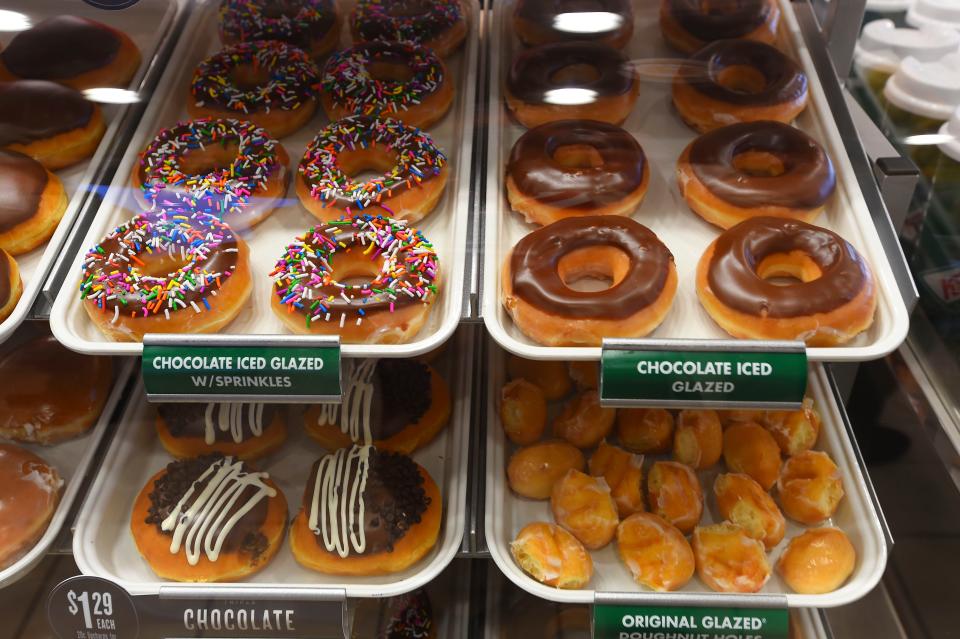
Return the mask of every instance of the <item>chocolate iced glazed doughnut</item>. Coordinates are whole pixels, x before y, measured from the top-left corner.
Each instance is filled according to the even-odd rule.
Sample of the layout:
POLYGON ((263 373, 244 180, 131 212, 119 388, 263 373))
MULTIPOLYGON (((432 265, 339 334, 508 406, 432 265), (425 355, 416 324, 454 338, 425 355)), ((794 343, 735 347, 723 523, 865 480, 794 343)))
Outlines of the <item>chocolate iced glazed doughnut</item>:
POLYGON ((104 133, 105 127, 100 108, 74 89, 43 80, 20 80, 12 82, 0 82, 0 149, 20 152, 33 158, 51 170, 67 167, 92 155, 104 133))
POLYGON ((35 248, 50 238, 62 218, 67 202, 65 191, 58 177, 46 169, 37 161, 18 152, 0 151, 0 247, 13 255, 25 253, 35 248))
POLYGON ((433 50, 441 57, 448 57, 462 44, 467 32, 466 18, 459 0, 358 0, 350 19, 351 32, 355 41, 384 41, 413 42, 433 50))
POLYGON ((0 247, 0 322, 6 319, 13 311, 22 294, 23 288, 19 270, 16 260, 0 247))
POLYGON ((135 500, 131 517, 131 531, 139 552, 159 577, 182 582, 236 581, 265 567, 276 553, 282 543, 287 519, 287 505, 284 495, 265 472, 257 472, 242 460, 216 454, 172 462, 148 481, 135 500))
POLYGON ((630 218, 606 216, 587 216, 564 219, 534 231, 521 239, 508 256, 502 271, 502 303, 521 331, 537 343, 550 346, 599 346, 604 337, 640 337, 648 334, 662 322, 670 308, 677 286, 677 276, 672 254, 653 232, 630 218), (583 278, 606 278, 613 281, 611 288, 593 292, 575 290, 569 285, 583 278))
POLYGON ((625 48, 633 33, 633 10, 630 0, 518 0, 513 13, 513 24, 515 32, 524 45, 533 46, 555 42, 567 42, 577 40, 596 42, 619 49, 625 48))
POLYGON ((524 215, 527 221, 545 225, 563 218, 588 215, 629 215, 640 205, 647 189, 650 171, 643 149, 628 132, 612 124, 588 120, 560 120, 530 129, 519 138, 512 149, 506 172, 506 190, 511 207, 524 215))
POLYGON ((709 45, 696 53, 676 74, 673 84, 673 101, 682 119, 693 128, 703 132, 734 123, 769 120, 790 123, 802 112, 807 103, 808 83, 805 74, 797 63, 770 45, 746 40, 720 40, 709 45))
POLYGON ((442 499, 438 488, 426 470, 404 455, 380 450, 368 445, 340 449, 313 463, 304 491, 301 510, 292 523, 290 534, 291 549, 297 561, 306 567, 327 574, 350 575, 390 574, 404 570, 424 557, 437 542, 442 515, 442 499))
POLYGON ((789 218, 812 222, 822 212, 836 185, 836 178, 831 160, 815 140, 800 130, 779 122, 763 121, 730 125, 703 134, 687 146, 678 160, 677 174, 680 191, 693 211, 708 221, 726 229, 748 218, 762 216, 789 218))
POLYGON ((661 0, 660 21, 662 35, 670 46, 684 53, 691 54, 713 41, 724 39, 743 39, 771 44, 775 44, 780 16, 780 10, 776 0, 661 0))
POLYGON ((209 403, 165 403, 157 404, 156 430, 161 443, 172 456, 179 458, 191 458, 213 453, 234 456, 246 461, 262 457, 277 449, 286 440, 286 425, 283 412, 277 405, 258 403, 209 403))
POLYGON ((273 40, 285 42, 306 51, 314 58, 319 58, 328 53, 337 45, 339 32, 337 11, 334 0, 221 0, 219 12, 221 41, 226 45, 259 40, 273 40))
POLYGON ((547 44, 520 52, 511 66, 506 79, 505 96, 507 107, 519 122, 529 128, 558 120, 583 119, 619 124, 626 119, 636 100, 638 89, 637 76, 630 62, 620 51, 604 45, 588 42, 568 42, 547 44))
POLYGON ((746 339, 804 340, 809 346, 835 346, 844 344, 872 324, 876 302, 876 290, 870 268, 851 245, 832 231, 799 221, 767 217, 750 218, 727 230, 709 246, 701 258, 697 270, 697 291, 701 304, 721 327, 735 337, 746 339), (792 278, 798 282, 785 284, 770 282, 770 278, 792 278))

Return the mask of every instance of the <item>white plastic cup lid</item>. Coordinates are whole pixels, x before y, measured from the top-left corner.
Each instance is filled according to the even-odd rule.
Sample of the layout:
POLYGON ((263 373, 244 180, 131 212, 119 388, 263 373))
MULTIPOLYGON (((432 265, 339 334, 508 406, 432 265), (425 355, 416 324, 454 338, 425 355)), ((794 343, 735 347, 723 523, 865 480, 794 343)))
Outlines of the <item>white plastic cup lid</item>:
POLYGON ((926 117, 947 121, 960 104, 960 53, 952 53, 936 61, 925 62, 912 57, 906 57, 884 86, 883 95, 888 102, 908 112, 926 117))
POLYGON ((950 120, 943 125, 939 131, 939 135, 941 139, 938 143, 938 147, 943 154, 960 163, 960 108, 953 115, 950 120))
POLYGON ((855 54, 857 63, 865 67, 893 73, 905 57, 913 57, 923 62, 938 60, 948 54, 957 52, 960 47, 960 32, 948 28, 926 25, 918 29, 910 28, 897 28, 893 21, 887 18, 868 22, 864 27, 857 45, 855 54))
POLYGON ((866 5, 866 10, 881 13, 894 13, 907 11, 914 0, 867 0, 866 5))
POLYGON ((923 25, 932 25, 952 28, 960 31, 960 0, 916 0, 909 9, 906 16, 906 22, 910 25, 916 27, 923 25))

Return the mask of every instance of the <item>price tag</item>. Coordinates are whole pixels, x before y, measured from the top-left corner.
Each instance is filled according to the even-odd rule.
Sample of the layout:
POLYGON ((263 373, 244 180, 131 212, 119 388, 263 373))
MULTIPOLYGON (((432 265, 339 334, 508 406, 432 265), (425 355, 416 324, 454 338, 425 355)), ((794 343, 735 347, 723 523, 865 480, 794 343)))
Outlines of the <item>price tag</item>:
POLYGON ((688 639, 787 639, 789 630, 789 616, 787 608, 723 608, 632 606, 596 604, 593 610, 593 639, 647 639, 653 637, 674 637, 688 639))
POLYGON ((609 406, 643 406, 717 408, 795 409, 801 406, 807 383, 807 359, 803 342, 765 342, 706 340, 657 341, 653 340, 604 340, 601 363, 601 402, 609 406))
POLYGON ((145 336, 141 369, 148 400, 162 402, 233 401, 321 403, 339 401, 341 395, 339 338, 260 335, 238 336, 159 335, 149 334, 145 336))
POLYGON ((139 635, 139 618, 132 599, 126 591, 110 581, 94 577, 78 576, 67 579, 54 588, 48 600, 48 621, 59 639, 136 639, 139 635))

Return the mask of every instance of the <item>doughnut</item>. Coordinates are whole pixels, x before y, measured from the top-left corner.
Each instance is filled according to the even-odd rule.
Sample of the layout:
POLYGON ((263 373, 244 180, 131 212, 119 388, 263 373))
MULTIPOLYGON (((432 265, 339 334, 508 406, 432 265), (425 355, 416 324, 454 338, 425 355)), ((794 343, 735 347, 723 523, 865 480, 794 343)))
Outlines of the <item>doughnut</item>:
POLYGON ((248 245, 226 225, 199 214, 185 215, 172 211, 158 215, 140 214, 115 229, 88 251, 84 259, 80 295, 84 307, 94 324, 109 338, 118 341, 140 341, 146 333, 210 333, 219 331, 233 320, 245 306, 252 290, 248 245))
POLYGON ((273 404, 255 403, 208 403, 158 403, 155 425, 159 441, 170 455, 179 459, 187 459, 215 453, 248 461, 261 458, 277 450, 287 438, 286 420, 283 411, 273 404))
POLYGON ((321 73, 306 52, 284 42, 267 40, 243 42, 226 48, 201 62, 194 72, 189 91, 187 110, 191 118, 234 118, 247 121, 267 131, 274 137, 285 137, 305 126, 315 112, 321 73))
POLYGON ((200 211, 218 218, 237 231, 250 228, 270 215, 284 197, 289 179, 287 168, 289 158, 283 146, 269 135, 267 131, 250 122, 233 119, 203 118, 179 123, 171 128, 161 130, 140 154, 140 160, 132 169, 131 180, 144 205, 164 209, 172 207, 200 211))
POLYGON ((792 411, 767 411, 763 418, 762 423, 770 432, 785 455, 792 456, 811 449, 816 444, 819 434, 822 419, 814 406, 813 398, 805 397, 803 401, 803 406, 800 410, 792 411))
POLYGON ((344 343, 401 343, 411 340, 422 327, 439 293, 440 275, 439 259, 432 246, 419 230, 409 227, 402 221, 363 215, 349 219, 342 219, 311 228, 287 247, 270 275, 273 280, 272 308, 290 330, 305 334, 338 334, 344 343), (361 284, 340 284, 344 280, 362 278, 370 280, 361 284))
POLYGON ((583 471, 586 467, 584 456, 580 450, 567 442, 559 441, 547 441, 522 448, 513 453, 508 463, 507 474, 509 485, 514 492, 529 499, 544 500, 550 498, 554 485, 570 470, 583 471))
POLYGON ((0 248, 13 255, 17 255, 28 252, 46 242, 55 231, 67 206, 67 196, 59 178, 34 159, 21 153, 0 150, 0 248))
POLYGON ((536 385, 542 390, 547 401, 553 401, 561 399, 569 393, 572 387, 572 381, 566 365, 562 362, 549 360, 533 360, 521 358, 515 355, 509 355, 507 363, 507 369, 510 379, 524 379, 536 385))
POLYGON ((49 170, 65 168, 92 156, 105 132, 105 124, 100 107, 74 89, 44 80, 20 80, 11 82, 0 82, 0 123, 0 150, 15 151, 32 157, 49 170))
POLYGON ((659 592, 677 590, 689 582, 695 572, 695 560, 692 548, 682 533, 677 528, 661 517, 652 513, 636 513, 625 519, 618 526, 616 536, 618 554, 638 584, 659 592))
POLYGON ((696 475, 689 466, 677 462, 657 461, 651 467, 648 473, 647 485, 649 510, 672 524, 685 534, 690 533, 699 523, 703 510, 703 498, 701 486, 696 475))
POLYGON ((681 67, 673 81, 673 102, 681 118, 688 125, 701 132, 740 122, 766 121, 791 122, 806 108, 808 94, 807 77, 798 64, 777 49, 767 44, 746 40, 720 40, 705 47, 692 56, 689 63, 681 67))
POLYGON ((725 126, 702 134, 685 148, 677 162, 677 177, 681 193, 692 210, 708 222, 727 229, 746 219, 761 216, 786 218, 812 222, 820 215, 836 186, 835 172, 831 160, 815 140, 800 130, 780 122, 770 121, 752 121, 725 126))
POLYGON ((776 43, 780 12, 777 0, 660 0, 660 26, 663 37, 671 47, 685 54, 692 54, 714 41, 724 39, 741 39, 772 44, 776 43))
POLYGON ((267 473, 256 471, 246 463, 232 457, 212 454, 197 458, 174 461, 150 478, 135 500, 131 517, 130 529, 139 552, 157 576, 174 581, 187 582, 236 581, 265 567, 276 554, 283 540, 287 521, 287 503, 283 494, 267 473))
POLYGON ((631 452, 655 455, 669 453, 673 445, 673 414, 661 408, 622 408, 617 411, 617 438, 624 447, 631 452))
POLYGON ((846 534, 836 528, 825 527, 807 530, 792 539, 782 554, 777 564, 777 571, 791 590, 804 594, 819 594, 831 592, 839 588, 847 580, 854 570, 856 562, 856 551, 846 534))
POLYGON ((332 55, 323 69, 321 103, 329 118, 334 121, 353 114, 374 115, 396 119, 411 127, 426 128, 440 120, 450 108, 454 95, 454 85, 442 60, 430 49, 413 43, 380 41, 360 43, 332 55))
POLYGON ((799 221, 765 217, 748 219, 727 230, 711 243, 699 261, 696 278, 697 295, 705 310, 722 329, 739 339, 782 340, 804 340, 808 346, 838 346, 849 341, 872 324, 876 305, 876 289, 870 268, 852 245, 831 231, 799 221), (767 281, 772 278, 791 278, 787 283, 767 281))
POLYGON ((603 477, 610 489, 620 517, 625 518, 635 513, 644 511, 643 488, 643 455, 635 455, 602 440, 588 461, 589 474, 596 477, 603 477))
POLYGON ((593 563, 590 555, 578 539, 562 527, 544 522, 533 522, 522 528, 510 546, 512 556, 523 571, 538 582, 560 589, 579 589, 588 585, 593 573, 593 563))
POLYGON ((221 0, 219 11, 219 32, 221 40, 226 46, 249 41, 272 40, 285 42, 307 52, 314 58, 320 58, 335 48, 339 39, 338 17, 334 0, 299 0, 293 3, 286 0, 221 0))
POLYGON ((505 99, 507 108, 518 122, 528 128, 560 120, 592 120, 618 125, 626 120, 636 101, 639 83, 635 70, 623 53, 610 47, 590 42, 562 42, 542 45, 520 52, 511 65, 505 82, 505 99))
POLYGON ((726 520, 741 527, 750 537, 761 541, 769 551, 781 542, 785 534, 786 523, 783 515, 771 496, 764 488, 748 475, 737 473, 728 473, 717 476, 713 488, 719 513, 726 520))
POLYGON ((0 433, 0 438, 45 445, 53 444, 82 435, 92 427, 101 415, 113 385, 112 363, 110 358, 82 355, 69 350, 50 335, 41 335, 20 344, 0 359, 0 433), (66 384, 64 374, 69 374, 70 382, 66 384))
POLYGON ((754 593, 759 591, 765 584, 771 575, 771 571, 762 542, 750 537, 743 528, 728 522, 702 527, 698 527, 693 531, 692 546, 696 559, 697 573, 701 580, 711 589, 720 592, 754 593))
POLYGON ((718 411, 724 429, 736 423, 751 422, 765 424, 765 411, 761 410, 739 409, 731 409, 727 410, 722 410, 718 411))
POLYGON ((630 0, 600 0, 585 3, 578 0, 518 0, 513 11, 513 28, 520 41, 527 46, 535 46, 554 42, 586 41, 595 42, 619 49, 623 48, 628 44, 633 33, 634 14, 630 0))
POLYGON ((23 291, 23 287, 18 266, 14 258, 2 248, 0 248, 0 322, 4 321, 12 313, 20 299, 23 291))
POLYGON ((616 415, 616 409, 601 407, 599 393, 595 391, 586 391, 578 394, 565 403, 561 412, 554 420, 552 424, 552 432, 555 437, 561 438, 582 449, 594 447, 612 431, 616 415))
POLYGON ((309 143, 297 171, 296 192, 303 206, 318 219, 326 221, 363 213, 370 209, 392 218, 414 223, 424 217, 435 208, 444 190, 448 178, 447 159, 427 133, 392 119, 378 119, 364 114, 344 118, 327 126, 309 143), (352 177, 365 170, 381 173, 377 178, 358 182, 352 177))
POLYGON ((718 462, 723 452, 723 432, 718 412, 713 410, 681 410, 678 415, 674 435, 673 455, 676 460, 697 470, 709 468, 718 462))
POLYGON ((141 64, 140 51, 134 42, 124 33, 99 22, 71 15, 58 15, 43 20, 26 30, 17 33, 0 54, 0 80, 21 79, 48 80, 80 90, 103 87, 127 87, 141 64))
POLYGON ((513 146, 506 168, 506 192, 511 208, 524 215, 526 221, 545 226, 562 218, 591 215, 630 215, 641 203, 646 193, 649 182, 650 169, 643 150, 630 133, 614 125, 603 122, 586 120, 559 120, 540 125, 525 132, 513 146))
POLYGON ((511 442, 517 445, 530 445, 540 440, 546 427, 547 411, 546 401, 542 389, 524 379, 516 379, 509 382, 502 388, 499 412, 504 433, 511 442))
POLYGON ((342 404, 315 404, 305 412, 304 426, 306 433, 328 451, 348 447, 354 443, 363 443, 363 434, 369 431, 374 445, 380 450, 410 455, 433 440, 448 423, 451 412, 450 390, 446 382, 432 366, 410 359, 368 359, 354 361, 352 367, 344 366, 344 391, 342 404))
POLYGON ((672 254, 651 230, 629 218, 612 216, 588 216, 563 219, 529 233, 516 244, 506 259, 502 271, 500 300, 519 330, 538 344, 549 346, 600 346, 604 337, 642 337, 654 330, 666 317, 677 289, 677 275, 672 254), (611 288, 594 292, 574 290, 570 285, 579 279, 605 277, 612 281, 611 288))
POLYGON ((407 569, 428 554, 437 541, 441 525, 443 504, 439 488, 425 469, 403 454, 382 451, 372 446, 355 446, 340 449, 321 458, 313 464, 304 490, 301 510, 291 525, 290 546, 296 560, 305 567, 325 574, 342 575, 371 575, 395 573, 407 569))
POLYGON ((405 637, 414 637, 420 639, 435 639, 437 631, 433 618, 433 607, 426 591, 422 587, 411 592, 382 599, 358 599, 354 620, 354 633, 358 636, 376 637, 378 639, 397 639, 405 637), (375 621, 378 628, 367 635, 364 631, 369 623, 375 621))
POLYGON ((780 475, 781 465, 780 449, 774 437, 760 424, 749 422, 733 424, 723 432, 723 458, 728 469, 732 472, 748 475, 767 491, 773 487, 780 475))
POLYGON ((0 443, 0 502, 3 506, 0 510, 0 570, 7 568, 32 548, 45 532, 59 502, 63 482, 56 470, 42 459, 26 449, 12 444, 0 443))
POLYGON ((599 388, 600 368, 598 362, 588 361, 573 361, 568 364, 568 373, 576 388, 580 390, 595 390, 599 388))
POLYGON ((781 506, 785 514, 792 519, 806 525, 817 525, 833 515, 844 495, 844 491, 839 469, 826 452, 808 450, 788 458, 784 464, 777 485, 781 506))
POLYGON ((358 0, 350 18, 351 32, 355 41, 390 41, 411 42, 422 45, 433 50, 442 57, 447 57, 457 50, 466 37, 467 25, 463 8, 458 0, 358 0))
POLYGON ((589 550, 597 550, 609 544, 614 537, 619 521, 618 510, 610 492, 610 488, 602 478, 596 478, 575 469, 571 469, 553 485, 550 500, 551 511, 557 523, 570 532, 589 550))

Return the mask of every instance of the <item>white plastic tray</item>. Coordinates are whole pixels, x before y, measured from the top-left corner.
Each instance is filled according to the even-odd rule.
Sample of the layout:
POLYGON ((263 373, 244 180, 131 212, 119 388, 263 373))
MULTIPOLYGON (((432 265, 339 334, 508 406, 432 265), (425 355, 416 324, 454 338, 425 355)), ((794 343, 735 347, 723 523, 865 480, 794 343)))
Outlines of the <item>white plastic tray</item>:
MULTIPOLYGON (((537 596, 558 602, 592 603, 597 592, 636 592, 638 600, 656 597, 661 605, 669 593, 655 593, 637 585, 617 555, 615 542, 592 554, 595 574, 587 588, 579 590, 561 590, 543 585, 526 575, 517 565, 510 554, 509 545, 523 526, 534 521, 553 521, 548 502, 521 498, 512 492, 506 480, 506 464, 513 447, 506 439, 499 421, 498 401, 501 389, 506 380, 503 350, 493 348, 489 367, 487 446, 487 496, 486 539, 492 557, 506 576, 522 588, 537 596)), ((842 587, 831 593, 816 595, 796 594, 789 590, 775 572, 759 594, 785 595, 789 607, 834 607, 854 601, 869 593, 882 576, 887 560, 887 549, 879 518, 845 429, 822 366, 814 365, 809 374, 809 391, 822 418, 822 427, 816 449, 826 451, 839 467, 846 493, 836 513, 827 523, 837 526, 848 535, 857 552, 857 563, 853 574, 842 587)), ((698 473, 705 499, 704 513, 701 521, 703 525, 720 521, 712 493, 713 481, 723 463, 698 473)), ((703 597, 703 605, 710 605, 710 599, 717 595, 695 577, 679 592, 703 597)), ((790 539, 806 529, 788 519, 784 541, 767 555, 772 565, 777 560, 790 539)), ((645 469, 658 457, 647 455, 645 469)))
MULTIPOLYGON (((463 48, 445 61, 457 90, 450 112, 428 131, 448 157, 450 173, 446 189, 434 212, 416 225, 435 246, 441 263, 442 288, 427 321, 413 341, 396 345, 371 345, 343 344, 340 352, 347 357, 409 357, 428 352, 448 339, 458 324, 462 311, 469 204, 469 186, 471 149, 478 42, 476 13, 469 2, 465 2, 470 28, 463 48)), ((104 235, 139 211, 128 177, 140 151, 160 129, 190 118, 185 110, 189 84, 195 67, 205 58, 221 49, 217 28, 217 1, 208 1, 198 6, 179 44, 122 161, 52 309, 51 326, 58 339, 71 349, 88 353, 140 355, 142 344, 109 341, 91 322, 81 304, 78 287, 83 257, 104 235)), ((247 308, 221 334, 285 334, 289 332, 270 307, 271 281, 268 275, 289 242, 319 221, 302 208, 291 184, 285 201, 269 218, 243 235, 249 244, 254 290, 247 308)), ((290 171, 295 171, 308 143, 329 121, 318 106, 316 116, 301 130, 280 140, 290 157, 290 171)), ((340 45, 348 46, 348 30, 344 25, 340 45)), ((340 7, 345 16, 350 8, 340 7)))
MULTIPOLYGON (((14 257, 19 267, 23 284, 23 293, 13 311, 0 325, 0 342, 5 341, 27 316, 40 291, 46 276, 59 256, 61 248, 77 216, 88 189, 105 157, 106 150, 117 131, 126 107, 122 105, 100 104, 107 127, 99 146, 91 158, 55 173, 61 179, 68 197, 68 203, 62 219, 50 240, 30 252, 14 257)), ((6 0, 3 5, 4 10, 22 13, 34 24, 45 18, 66 13, 96 20, 125 32, 137 44, 142 56, 141 65, 131 83, 130 88, 139 87, 155 52, 169 30, 176 15, 185 0, 143 0, 134 7, 124 11, 103 11, 78 0, 66 3, 62 0, 6 0)), ((0 30, 0 45, 6 46, 17 32, 0 30)))
MULTIPOLYGON (((716 325, 699 303, 695 289, 695 270, 700 257, 719 230, 691 212, 676 187, 675 168, 677 157, 696 134, 676 115, 671 98, 672 73, 663 73, 678 55, 667 48, 659 32, 657 3, 635 3, 635 33, 626 51, 640 74, 639 98, 624 126, 644 148, 651 170, 650 184, 645 199, 632 218, 652 229, 673 253, 679 276, 677 296, 665 321, 648 337, 662 339, 682 338, 729 339, 728 335, 716 325)), ((809 78, 809 105, 795 124, 821 142, 833 160, 837 175, 837 193, 815 223, 834 230, 860 250, 874 271, 879 291, 876 318, 871 328, 843 347, 807 349, 809 359, 817 361, 861 361, 879 358, 897 348, 908 332, 908 314, 833 119, 789 1, 782 0, 784 39, 793 58, 800 61, 809 78)), ((494 339, 509 351, 530 359, 599 360, 601 348, 540 346, 521 333, 501 305, 500 269, 511 248, 526 234, 537 228, 511 209, 505 195, 504 171, 513 144, 526 129, 510 118, 503 105, 501 89, 512 60, 521 48, 509 21, 515 0, 507 0, 494 6, 490 36, 493 55, 489 109, 486 230, 482 310, 485 322, 494 339)))
MULTIPOLYGON (((347 597, 388 597, 410 591, 427 584, 449 564, 460 547, 466 518, 467 444, 470 413, 470 367, 456 365, 458 361, 473 361, 473 342, 468 331, 461 331, 447 352, 433 364, 450 384, 453 407, 449 424, 435 440, 412 455, 413 459, 426 468, 440 488, 443 501, 443 523, 437 544, 424 559, 402 572, 390 575, 348 577, 322 574, 302 567, 294 558, 287 537, 273 560, 261 571, 242 583, 270 588, 309 586, 345 589, 347 597)), ((74 557, 82 573, 106 578, 120 585, 133 594, 157 594, 163 586, 175 583, 158 578, 139 554, 130 532, 131 508, 137 495, 149 478, 172 460, 156 437, 154 423, 156 412, 143 398, 141 385, 132 393, 136 399, 127 407, 119 429, 111 444, 100 472, 78 517, 73 546, 74 557)), ((323 454, 321 447, 305 435, 303 427, 303 407, 290 406, 287 414, 288 439, 279 451, 255 463, 258 469, 268 471, 287 499, 290 520, 299 511, 303 490, 312 463, 323 454)))

